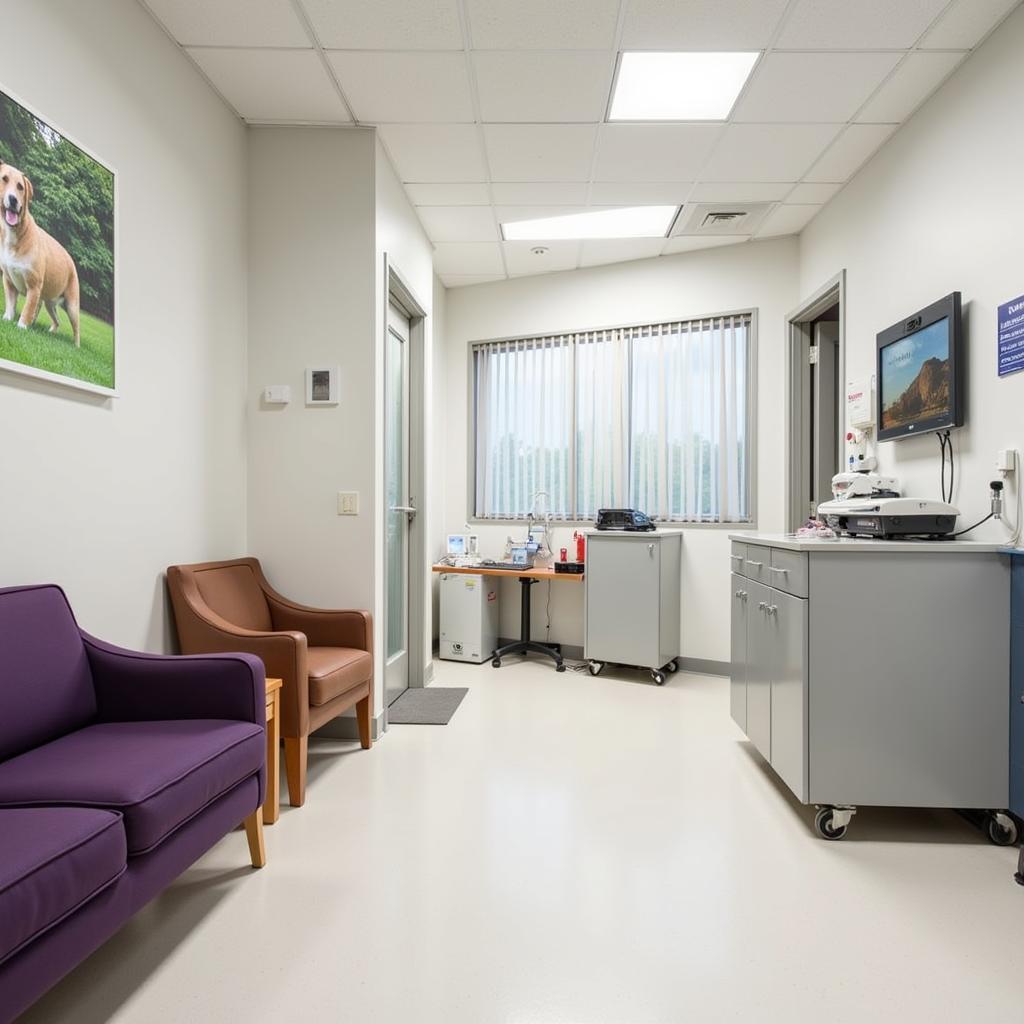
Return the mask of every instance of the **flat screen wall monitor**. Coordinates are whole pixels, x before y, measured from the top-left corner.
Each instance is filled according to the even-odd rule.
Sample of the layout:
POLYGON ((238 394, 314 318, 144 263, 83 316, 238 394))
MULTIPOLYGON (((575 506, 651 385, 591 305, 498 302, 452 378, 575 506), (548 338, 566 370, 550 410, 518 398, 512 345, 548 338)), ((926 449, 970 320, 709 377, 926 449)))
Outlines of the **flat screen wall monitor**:
POLYGON ((878 441, 889 441, 963 426, 963 391, 964 351, 961 316, 961 293, 955 291, 877 334, 876 390, 878 441))

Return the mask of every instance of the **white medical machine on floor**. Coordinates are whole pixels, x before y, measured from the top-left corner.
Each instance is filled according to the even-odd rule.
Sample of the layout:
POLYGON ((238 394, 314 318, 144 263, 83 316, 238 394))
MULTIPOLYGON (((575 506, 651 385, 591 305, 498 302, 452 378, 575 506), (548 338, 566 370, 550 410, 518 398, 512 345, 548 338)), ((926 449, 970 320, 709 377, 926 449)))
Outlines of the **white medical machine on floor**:
POLYGON ((497 645, 498 633, 498 579, 493 576, 459 573, 442 573, 440 577, 440 659, 480 664, 490 659, 497 645))

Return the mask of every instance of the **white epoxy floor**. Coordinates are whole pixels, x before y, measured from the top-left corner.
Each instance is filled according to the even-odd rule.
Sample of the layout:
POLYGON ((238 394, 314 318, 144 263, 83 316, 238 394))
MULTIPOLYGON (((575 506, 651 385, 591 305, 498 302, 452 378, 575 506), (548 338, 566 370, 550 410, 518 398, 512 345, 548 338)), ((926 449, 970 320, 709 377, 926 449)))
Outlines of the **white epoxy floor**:
POLYGON ((811 832, 812 811, 793 802, 729 720, 726 679, 678 674, 659 690, 638 673, 556 674, 547 663, 477 667, 438 662, 436 684, 472 688, 449 727, 394 726, 370 753, 334 740, 312 743, 308 803, 267 829, 268 866, 259 873, 248 868, 244 835, 235 832, 24 1017, 25 1024, 268 1022, 324 1021, 387 1024, 668 1024, 722 1022, 1019 1022, 1024 981, 1024 891, 1012 881, 1016 851, 991 847, 954 813, 862 809, 843 843, 818 841, 811 832))

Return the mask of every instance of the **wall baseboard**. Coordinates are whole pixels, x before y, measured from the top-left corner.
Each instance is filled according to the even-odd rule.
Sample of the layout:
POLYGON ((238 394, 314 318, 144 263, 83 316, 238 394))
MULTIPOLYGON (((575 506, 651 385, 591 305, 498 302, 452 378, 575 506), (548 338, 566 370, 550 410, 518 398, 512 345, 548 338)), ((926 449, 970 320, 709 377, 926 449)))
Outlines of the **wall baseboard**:
MULTIPOLYGON (((318 737, 346 740, 359 740, 357 723, 354 716, 343 715, 328 722, 312 735, 318 737)), ((372 722, 371 737, 375 741, 381 737, 385 731, 384 716, 383 714, 374 718, 372 722)))
POLYGON ((731 663, 707 659, 682 657, 676 660, 680 671, 690 672, 698 674, 724 676, 728 677, 731 673, 731 663))

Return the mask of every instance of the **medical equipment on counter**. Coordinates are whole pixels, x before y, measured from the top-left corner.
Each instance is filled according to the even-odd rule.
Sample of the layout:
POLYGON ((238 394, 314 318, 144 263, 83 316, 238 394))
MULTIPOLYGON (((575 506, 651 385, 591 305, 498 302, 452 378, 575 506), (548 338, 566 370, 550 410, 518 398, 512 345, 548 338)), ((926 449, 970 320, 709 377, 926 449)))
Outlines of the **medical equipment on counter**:
POLYGON ((959 510, 945 502, 929 499, 886 497, 882 498, 857 498, 821 503, 818 513, 834 531, 852 536, 872 537, 885 539, 914 537, 941 538, 954 532, 959 510))
POLYGON ((611 530, 635 532, 652 531, 656 529, 655 525, 645 513, 631 509, 599 509, 595 526, 598 531, 607 531, 611 530))

